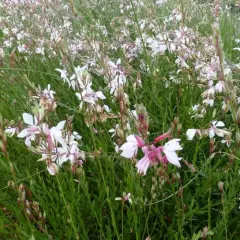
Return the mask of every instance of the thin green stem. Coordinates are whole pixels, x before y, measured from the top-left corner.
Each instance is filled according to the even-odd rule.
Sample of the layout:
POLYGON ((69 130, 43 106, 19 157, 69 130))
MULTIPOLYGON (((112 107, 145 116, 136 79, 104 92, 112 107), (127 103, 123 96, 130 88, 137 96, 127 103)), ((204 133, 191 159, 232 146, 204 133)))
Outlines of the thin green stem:
POLYGON ((56 176, 57 181, 62 197, 62 198, 64 202, 65 206, 67 210, 70 221, 70 223, 75 234, 76 239, 79 239, 78 231, 74 223, 73 218, 71 212, 70 205, 68 204, 63 191, 62 188, 61 184, 57 175, 56 176))

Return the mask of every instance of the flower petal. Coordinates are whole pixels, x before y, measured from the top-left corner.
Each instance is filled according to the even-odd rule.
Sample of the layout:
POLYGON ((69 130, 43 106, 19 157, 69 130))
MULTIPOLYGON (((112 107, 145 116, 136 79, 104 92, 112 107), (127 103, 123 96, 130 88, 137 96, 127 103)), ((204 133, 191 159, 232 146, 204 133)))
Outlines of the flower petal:
POLYGON ((211 128, 209 131, 209 137, 212 138, 215 136, 215 133, 213 129, 211 128))
POLYGON ((127 142, 123 144, 120 148, 121 151, 122 149, 122 153, 120 155, 126 158, 132 158, 135 154, 136 156, 138 148, 136 144, 137 143, 131 142, 127 142))
POLYGON ((62 130, 63 129, 66 122, 67 121, 62 121, 58 123, 56 127, 57 129, 62 130))
POLYGON ((179 143, 180 139, 173 139, 169 141, 164 145, 164 151, 173 151, 182 150, 182 148, 179 143))
POLYGON ((146 156, 142 158, 142 159, 137 162, 136 166, 138 170, 138 173, 144 175, 146 175, 146 173, 149 167, 150 163, 150 159, 146 156))
POLYGON ((187 137, 188 140, 192 140, 194 137, 197 131, 196 129, 188 129, 186 133, 187 137))
POLYGON ((30 125, 34 125, 34 121, 33 116, 27 113, 23 113, 23 119, 26 124, 30 125))
POLYGON ((224 127, 225 125, 222 121, 218 121, 216 125, 216 127, 224 127))
POLYGON ((19 138, 23 138, 27 136, 28 134, 28 130, 27 129, 23 129, 18 135, 17 137, 19 138))
POLYGON ((180 163, 178 162, 182 159, 180 157, 179 159, 176 153, 177 152, 167 152, 165 153, 168 161, 174 165, 178 166, 176 167, 181 167, 180 163))

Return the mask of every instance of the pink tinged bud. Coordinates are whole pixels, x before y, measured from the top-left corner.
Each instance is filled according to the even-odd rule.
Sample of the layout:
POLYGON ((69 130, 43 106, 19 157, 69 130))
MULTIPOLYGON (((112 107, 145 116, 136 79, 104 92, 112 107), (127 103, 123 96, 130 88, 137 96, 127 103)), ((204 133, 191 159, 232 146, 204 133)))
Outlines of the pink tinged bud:
POLYGON ((53 150, 54 146, 52 139, 50 135, 47 135, 47 140, 46 138, 48 146, 48 150, 51 150, 49 151, 53 150))
POLYGON ((45 126, 45 127, 44 131, 46 135, 46 139, 48 146, 48 150, 51 150, 49 151, 53 150, 54 146, 50 133, 48 126, 45 126))
POLYGON ((135 137, 137 141, 138 147, 142 147, 145 146, 145 142, 144 141, 140 136, 136 135, 135 136, 135 137))
POLYGON ((168 132, 166 133, 165 133, 161 135, 154 139, 155 144, 156 143, 169 137, 170 135, 170 133, 168 132))
POLYGON ((158 147, 156 150, 156 156, 159 161, 164 164, 168 163, 168 161, 166 157, 167 156, 162 156, 163 148, 164 147, 158 147))

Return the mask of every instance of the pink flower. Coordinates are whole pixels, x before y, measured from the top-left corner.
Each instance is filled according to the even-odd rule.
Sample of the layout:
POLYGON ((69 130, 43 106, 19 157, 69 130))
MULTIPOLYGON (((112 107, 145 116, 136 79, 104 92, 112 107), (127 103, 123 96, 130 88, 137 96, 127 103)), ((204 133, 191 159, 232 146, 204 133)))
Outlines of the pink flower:
POLYGON ((132 158, 135 154, 136 156, 139 147, 143 147, 145 144, 142 138, 136 135, 129 135, 126 140, 127 140, 127 142, 123 144, 120 148, 120 150, 122 150, 121 156, 125 157, 126 158, 132 158))
POLYGON ((118 197, 114 199, 117 201, 119 201, 119 200, 123 202, 123 203, 127 201, 131 204, 132 204, 131 193, 125 194, 127 193, 123 192, 123 196, 122 197, 118 197))
POLYGON ((146 175, 148 168, 160 162, 165 163, 167 163, 166 158, 167 157, 163 157, 161 153, 163 150, 163 148, 161 147, 157 147, 157 148, 153 145, 149 146, 146 146, 142 147, 142 150, 144 154, 145 154, 143 158, 137 162, 136 166, 139 174, 146 175))

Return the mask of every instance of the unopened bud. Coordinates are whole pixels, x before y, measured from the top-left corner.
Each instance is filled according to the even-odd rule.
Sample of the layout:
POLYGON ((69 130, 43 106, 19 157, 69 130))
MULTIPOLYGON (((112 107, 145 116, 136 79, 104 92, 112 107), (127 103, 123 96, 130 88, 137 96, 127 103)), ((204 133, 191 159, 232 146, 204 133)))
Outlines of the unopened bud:
POLYGON ((145 137, 147 136, 148 129, 149 123, 149 118, 148 113, 145 106, 141 104, 139 105, 137 105, 136 108, 137 113, 138 117, 139 124, 138 125, 138 129, 141 134, 145 137))
POLYGON ((240 132, 238 130, 236 133, 236 141, 239 146, 240 143, 240 132))
POLYGON ((212 119, 215 119, 216 115, 216 107, 213 111, 212 115, 212 119))
POLYGON ((30 204, 28 200, 26 200, 25 203, 28 208, 30 208, 30 204))
POLYGON ((0 61, 4 59, 3 58, 5 57, 5 54, 3 48, 0 48, 0 61))
POLYGON ((205 239, 206 239, 208 231, 208 227, 207 226, 203 228, 202 234, 202 238, 205 239))
POLYGON ((224 188, 223 189, 224 185, 224 182, 220 181, 218 184, 218 187, 221 192, 223 192, 224 188))
POLYGON ((116 134, 120 139, 124 139, 124 131, 123 130, 119 128, 119 130, 118 128, 116 134))
POLYGON ((31 212, 29 208, 26 208, 26 213, 30 216, 31 216, 31 212))
POLYGON ((98 103, 95 107, 96 111, 98 112, 102 112, 102 108, 98 103))
POLYGON ((14 188, 15 186, 15 184, 13 180, 9 180, 11 181, 8 181, 7 185, 9 186, 7 187, 11 187, 14 188))
POLYGON ((239 107, 236 113, 236 120, 239 126, 240 122, 240 109, 239 107))
POLYGON ((180 134, 182 128, 182 124, 177 124, 177 134, 180 134))
POLYGON ((175 126, 176 125, 179 123, 179 118, 177 117, 175 117, 173 122, 175 126))

